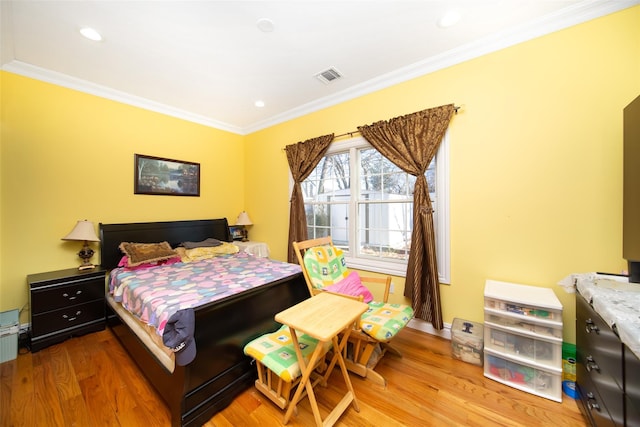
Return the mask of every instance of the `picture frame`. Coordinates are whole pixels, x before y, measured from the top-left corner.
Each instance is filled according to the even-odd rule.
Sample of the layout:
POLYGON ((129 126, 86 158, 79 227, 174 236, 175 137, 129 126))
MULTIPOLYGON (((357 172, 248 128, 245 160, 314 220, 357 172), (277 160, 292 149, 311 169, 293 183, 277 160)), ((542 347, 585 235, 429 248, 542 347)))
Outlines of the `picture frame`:
POLYGON ((244 239, 244 226, 229 226, 230 233, 233 240, 236 241, 240 241, 244 239))
POLYGON ((134 154, 134 194, 157 195, 186 196, 200 196, 200 164, 191 162, 151 156, 139 154, 134 154))

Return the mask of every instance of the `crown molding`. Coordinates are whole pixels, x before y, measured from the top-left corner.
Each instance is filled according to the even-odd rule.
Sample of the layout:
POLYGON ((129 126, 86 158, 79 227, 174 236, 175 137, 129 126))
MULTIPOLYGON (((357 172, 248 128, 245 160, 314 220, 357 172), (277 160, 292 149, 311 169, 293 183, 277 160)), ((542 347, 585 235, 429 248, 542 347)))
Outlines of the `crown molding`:
POLYGON ((14 60, 2 66, 3 70, 9 72, 42 81, 122 103, 203 125, 237 134, 243 134, 242 128, 218 121, 196 114, 160 103, 80 79, 61 73, 39 67, 19 61, 14 60))
POLYGON ((593 0, 586 0, 525 25, 512 28, 475 41, 427 59, 377 77, 337 93, 300 106, 244 127, 236 126, 130 94, 26 63, 14 60, 2 66, 3 70, 17 74, 126 104, 240 135, 245 135, 363 96, 496 51, 557 31, 634 6, 640 4, 640 0, 603 1, 593 0))
POLYGON ((244 131, 248 134, 278 124, 384 89, 475 58, 554 32, 640 4, 640 0, 632 0, 609 2, 602 2, 595 0, 587 0, 532 22, 526 25, 512 28, 475 41, 419 62, 369 80, 340 92, 303 105, 272 117, 245 127, 244 131))

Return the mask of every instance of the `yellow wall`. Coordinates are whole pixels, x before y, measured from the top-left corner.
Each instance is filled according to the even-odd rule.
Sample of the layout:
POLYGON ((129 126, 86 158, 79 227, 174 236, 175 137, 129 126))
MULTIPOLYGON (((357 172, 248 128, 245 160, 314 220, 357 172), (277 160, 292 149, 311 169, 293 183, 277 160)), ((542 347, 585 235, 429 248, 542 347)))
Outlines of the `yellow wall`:
MULTIPOLYGON (((26 274, 71 267, 78 263, 76 243, 59 241, 80 218, 100 223, 222 217, 232 220, 245 208, 252 218, 251 239, 268 242, 274 259, 285 259, 288 224, 288 169, 283 146, 323 134, 354 131, 356 126, 451 102, 463 107, 450 126, 451 180, 451 286, 441 286, 445 323, 456 317, 481 321, 484 280, 490 278, 554 288, 565 308, 565 341, 575 342, 574 299, 554 284, 571 272, 600 271, 618 272, 625 267, 621 254, 622 152, 622 108, 640 93, 640 6, 629 9, 448 68, 243 137, 197 125, 4 72, 0 74, 2 127, 0 215, 0 311, 26 305, 26 274), (202 197, 196 198, 133 195, 133 157, 134 152, 202 163, 202 197)), ((400 300, 404 278, 395 278, 394 302, 400 300)))
MULTIPOLYGON (((99 222, 107 223, 223 217, 234 219, 244 207, 244 175, 242 162, 230 162, 242 155, 244 141, 241 136, 118 103, 46 83, 3 72, 1 76, 2 99, 1 198, 1 243, 0 310, 22 308, 28 301, 26 278, 27 274, 74 267, 81 263, 77 255, 81 244, 61 240, 81 218, 93 221, 97 229, 99 222), (134 153, 201 163, 201 197, 133 195, 134 153)), ((29 322, 26 309, 21 315, 21 322, 29 322)), ((99 262, 99 252, 92 261, 99 262)))
MULTIPOLYGON (((357 126, 452 102, 463 107, 450 124, 451 240, 451 286, 441 286, 444 321, 450 323, 455 316, 482 322, 484 281, 489 278, 553 288, 564 306, 565 340, 575 342, 575 299, 555 284, 569 273, 595 271, 620 272, 625 266, 621 254, 622 162, 622 108, 640 94, 640 6, 630 9, 496 52, 253 134, 246 137, 246 204, 256 224, 269 224, 256 230, 252 237, 269 242, 273 254, 284 259, 286 252, 288 204, 288 175, 285 155, 281 149, 288 144, 333 132, 339 134, 355 130, 357 126)), ((395 278, 396 290, 393 301, 402 300, 403 278, 395 278)))

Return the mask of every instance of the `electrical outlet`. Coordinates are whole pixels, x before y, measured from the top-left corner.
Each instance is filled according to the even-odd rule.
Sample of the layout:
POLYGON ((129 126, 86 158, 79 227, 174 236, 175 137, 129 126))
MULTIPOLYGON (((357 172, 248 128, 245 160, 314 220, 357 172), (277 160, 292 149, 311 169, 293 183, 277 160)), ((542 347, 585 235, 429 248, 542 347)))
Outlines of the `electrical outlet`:
POLYGON ((395 283, 391 282, 390 287, 390 293, 393 294, 394 292, 394 284, 395 283))

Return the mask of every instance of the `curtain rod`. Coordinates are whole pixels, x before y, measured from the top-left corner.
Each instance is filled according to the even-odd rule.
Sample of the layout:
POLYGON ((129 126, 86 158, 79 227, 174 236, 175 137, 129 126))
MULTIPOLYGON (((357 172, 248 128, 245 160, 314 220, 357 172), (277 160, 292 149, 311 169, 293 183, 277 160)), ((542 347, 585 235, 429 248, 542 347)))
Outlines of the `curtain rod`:
MULTIPOLYGON (((334 136, 334 139, 345 136, 347 136, 347 135, 351 137, 356 134, 359 134, 360 132, 359 130, 355 130, 355 131, 348 132, 334 136)), ((456 106, 454 106, 454 111, 457 115, 458 110, 462 107, 456 106)))

